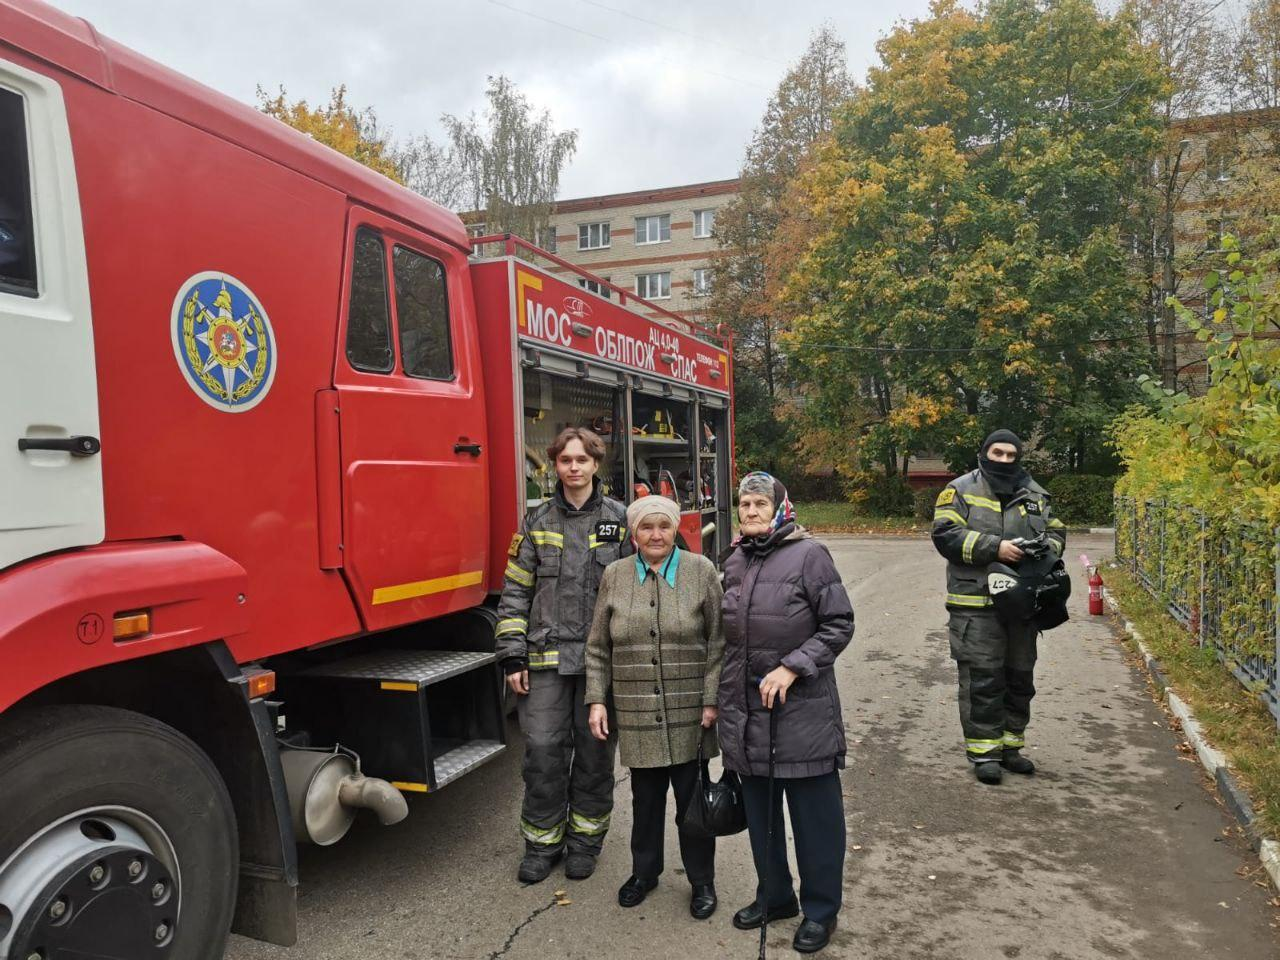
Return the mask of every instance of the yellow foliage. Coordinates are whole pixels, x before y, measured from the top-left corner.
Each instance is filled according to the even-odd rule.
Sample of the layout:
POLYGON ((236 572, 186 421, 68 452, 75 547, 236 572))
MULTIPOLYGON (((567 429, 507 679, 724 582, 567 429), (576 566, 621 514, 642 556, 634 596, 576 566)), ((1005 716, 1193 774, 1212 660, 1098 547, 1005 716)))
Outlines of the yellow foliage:
POLYGON ((259 107, 262 111, 307 135, 316 141, 338 151, 396 182, 403 184, 404 180, 391 154, 392 146, 387 135, 379 131, 376 116, 371 107, 359 112, 346 101, 346 86, 342 85, 333 90, 329 104, 312 108, 304 98, 290 102, 283 87, 275 97, 269 97, 262 88, 258 89, 259 107))

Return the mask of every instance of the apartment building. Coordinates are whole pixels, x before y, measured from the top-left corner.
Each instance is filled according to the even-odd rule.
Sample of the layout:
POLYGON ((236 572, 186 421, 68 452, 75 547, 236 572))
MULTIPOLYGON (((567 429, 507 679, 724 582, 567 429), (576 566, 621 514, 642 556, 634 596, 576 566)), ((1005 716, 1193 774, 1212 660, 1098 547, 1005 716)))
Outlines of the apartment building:
MULTIPOLYGON (((1262 215, 1280 213, 1280 196, 1263 196, 1273 194, 1280 179, 1280 108, 1201 115, 1176 122, 1179 194, 1173 208, 1173 249, 1179 281, 1176 296, 1195 312, 1206 317, 1211 310, 1203 286, 1204 273, 1221 265, 1222 237, 1228 233, 1237 237, 1246 253, 1255 253, 1262 215)), ((1208 383, 1203 346, 1180 322, 1175 337, 1178 386, 1196 393, 1208 383)), ((1152 244, 1157 251, 1164 249, 1159 224, 1152 244)))
MULTIPOLYGON (((711 281, 710 268, 719 248, 714 229, 717 211, 737 197, 738 179, 733 179, 559 201, 554 207, 547 234, 536 239, 540 246, 608 281, 613 285, 688 319, 702 321, 711 281)), ((577 277, 579 284, 603 296, 615 296, 609 289, 577 277)))

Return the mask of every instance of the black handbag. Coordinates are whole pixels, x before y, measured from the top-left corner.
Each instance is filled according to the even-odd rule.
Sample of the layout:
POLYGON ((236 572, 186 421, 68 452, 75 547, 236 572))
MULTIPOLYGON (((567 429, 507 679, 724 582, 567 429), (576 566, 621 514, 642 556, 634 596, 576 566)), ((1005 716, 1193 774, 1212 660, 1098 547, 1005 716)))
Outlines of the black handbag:
POLYGON ((681 825, 687 832, 704 837, 729 836, 743 831, 747 826, 741 783, 737 773, 726 769, 719 782, 712 781, 702 741, 700 737, 697 759, 698 768, 695 794, 686 811, 681 825))

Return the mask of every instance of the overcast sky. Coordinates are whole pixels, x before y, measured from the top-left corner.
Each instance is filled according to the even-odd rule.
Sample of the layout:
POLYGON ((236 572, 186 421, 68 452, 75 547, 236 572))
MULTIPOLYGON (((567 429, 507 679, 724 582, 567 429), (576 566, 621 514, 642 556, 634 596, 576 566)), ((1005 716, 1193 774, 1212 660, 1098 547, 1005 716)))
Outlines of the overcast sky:
POLYGON ((561 199, 735 177, 747 142, 778 79, 802 53, 813 30, 827 20, 847 42, 851 69, 860 79, 875 58, 874 43, 900 19, 925 15, 928 0, 645 0, 385 0, 378 4, 316 0, 53 0, 56 6, 89 20, 100 32, 233 97, 252 104, 257 85, 273 90, 283 83, 291 98, 325 101, 331 88, 345 82, 352 104, 372 106, 397 137, 426 133, 441 141, 441 113, 463 115, 480 108, 487 75, 506 74, 538 106, 549 110, 557 127, 580 131, 579 150, 562 178, 561 199))

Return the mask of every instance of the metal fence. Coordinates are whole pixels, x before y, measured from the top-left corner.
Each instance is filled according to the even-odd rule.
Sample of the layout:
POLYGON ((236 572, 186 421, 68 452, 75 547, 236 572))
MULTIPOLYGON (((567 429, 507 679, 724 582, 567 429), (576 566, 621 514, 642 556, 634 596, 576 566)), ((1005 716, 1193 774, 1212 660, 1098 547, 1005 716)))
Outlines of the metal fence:
POLYGON ((1168 613, 1187 629, 1194 642, 1215 651, 1220 661, 1250 690, 1259 694, 1280 724, 1280 592, 1280 531, 1244 520, 1225 522, 1171 501, 1117 498, 1115 506, 1115 550, 1117 561, 1128 567, 1139 584, 1167 606, 1168 613))

